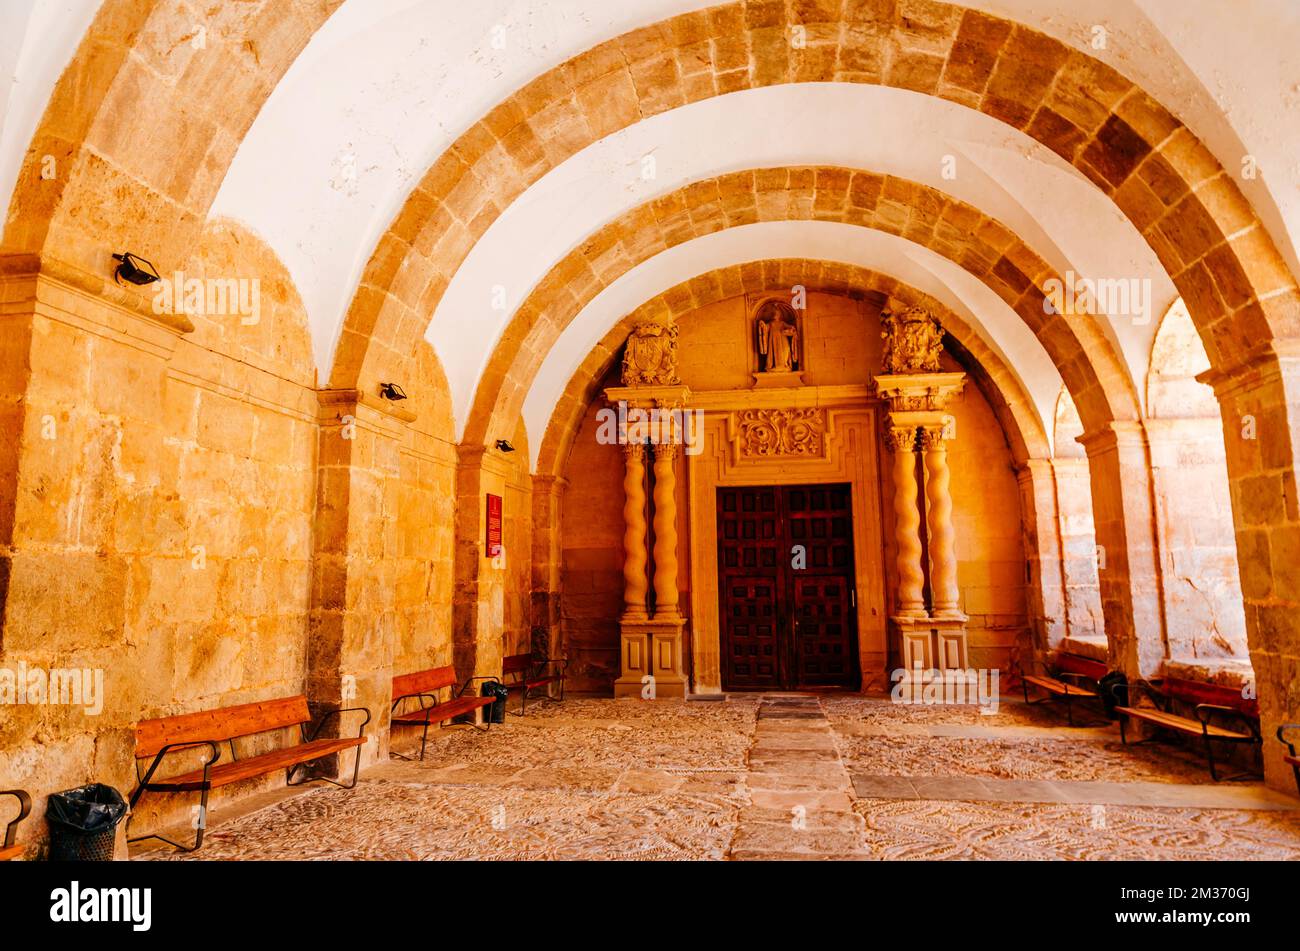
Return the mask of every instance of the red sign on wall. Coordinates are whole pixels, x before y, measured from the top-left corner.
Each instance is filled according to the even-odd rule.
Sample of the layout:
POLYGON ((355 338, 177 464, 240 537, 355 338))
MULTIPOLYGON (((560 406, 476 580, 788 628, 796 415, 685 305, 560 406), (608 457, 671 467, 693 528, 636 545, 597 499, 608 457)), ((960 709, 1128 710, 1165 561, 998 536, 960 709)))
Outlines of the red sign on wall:
POLYGON ((489 558, 499 557, 503 548, 503 530, 502 497, 487 493, 486 524, 486 553, 489 558))

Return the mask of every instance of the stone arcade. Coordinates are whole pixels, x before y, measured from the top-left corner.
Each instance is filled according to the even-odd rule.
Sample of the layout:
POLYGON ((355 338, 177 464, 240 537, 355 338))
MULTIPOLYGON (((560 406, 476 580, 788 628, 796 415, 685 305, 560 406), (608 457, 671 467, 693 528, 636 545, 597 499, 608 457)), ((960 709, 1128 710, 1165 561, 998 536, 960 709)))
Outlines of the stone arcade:
MULTIPOLYGON (((1209 855, 1167 832, 1193 825, 1224 854, 1300 856, 1296 789, 1277 727, 1300 719, 1300 511, 1296 486, 1300 401, 1300 120, 1277 102, 1293 92, 1300 13, 1258 0, 1187 10, 1179 0, 1115 0, 1103 25, 1081 3, 912 0, 482 0, 472 3, 267 0, 199 6, 159 0, 0 3, 7 96, 0 149, 0 684, 75 675, 94 698, 37 704, 0 689, 0 789, 26 789, 40 814, 50 793, 93 781, 133 789, 140 721, 304 695, 316 720, 346 708, 371 710, 355 791, 314 785, 286 799, 282 773, 215 789, 211 814, 228 828, 197 855, 619 857, 1209 855), (1255 781, 1212 784, 1194 746, 1125 746, 1101 717, 1073 731, 1053 707, 1022 703, 1019 675, 1068 656, 1141 681, 1174 678, 1248 702, 1264 739, 1236 756, 1255 781), (395 761, 392 677, 451 664, 459 681, 500 675, 505 656, 567 660, 566 696, 480 735, 456 725, 431 739, 426 764, 395 761), (369 831, 304 820, 349 795, 377 819, 369 831), (932 703, 942 685, 970 680, 976 703, 932 703), (898 672, 920 670, 912 705, 890 703, 898 672), (781 818, 797 807, 810 819, 802 832, 781 818)), ((131 834, 186 826, 193 802, 145 796, 131 834)), ((44 854, 45 824, 29 819, 17 834, 29 858, 44 854)))

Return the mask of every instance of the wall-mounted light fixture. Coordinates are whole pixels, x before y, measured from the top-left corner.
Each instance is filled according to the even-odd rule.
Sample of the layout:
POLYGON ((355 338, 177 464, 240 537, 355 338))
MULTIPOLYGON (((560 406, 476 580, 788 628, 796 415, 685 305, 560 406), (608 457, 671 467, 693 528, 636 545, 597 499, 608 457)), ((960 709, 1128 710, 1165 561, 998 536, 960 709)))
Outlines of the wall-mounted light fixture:
POLYGON ((121 254, 112 254, 113 259, 119 263, 114 273, 115 282, 120 283, 124 280, 131 284, 138 286, 144 286, 157 282, 160 278, 154 266, 148 261, 129 252, 125 252, 121 254))
POLYGON ((495 444, 496 448, 505 453, 510 453, 515 451, 515 447, 507 440, 503 439, 498 439, 495 444))
POLYGON ((407 399, 407 395, 399 385, 394 383, 381 383, 379 390, 380 396, 391 401, 399 401, 407 399))

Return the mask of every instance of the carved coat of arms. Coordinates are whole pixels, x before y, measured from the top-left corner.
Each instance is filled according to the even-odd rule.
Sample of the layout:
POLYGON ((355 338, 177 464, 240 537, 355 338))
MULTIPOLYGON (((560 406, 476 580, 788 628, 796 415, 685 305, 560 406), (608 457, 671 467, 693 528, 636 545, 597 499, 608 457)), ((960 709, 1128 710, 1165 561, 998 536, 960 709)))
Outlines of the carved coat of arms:
POLYGON ((622 374, 622 381, 625 386, 644 385, 675 385, 679 383, 677 375, 677 357, 678 327, 674 324, 666 324, 648 321, 636 325, 628 339, 624 354, 622 374))
POLYGON ((887 374, 932 373, 940 371, 943 331, 938 322, 925 310, 918 306, 882 312, 884 349, 883 354, 883 371, 887 374))

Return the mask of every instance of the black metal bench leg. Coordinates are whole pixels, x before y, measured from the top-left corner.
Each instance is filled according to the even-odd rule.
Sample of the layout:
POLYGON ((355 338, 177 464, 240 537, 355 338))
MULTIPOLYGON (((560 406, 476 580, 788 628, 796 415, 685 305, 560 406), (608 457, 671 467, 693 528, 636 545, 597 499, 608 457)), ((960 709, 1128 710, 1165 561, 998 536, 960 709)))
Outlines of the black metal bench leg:
MULTIPOLYGON (((201 791, 199 810, 199 823, 195 843, 191 846, 187 846, 158 834, 152 834, 133 838, 128 837, 126 843, 130 844, 155 839, 168 844, 178 851, 185 853, 191 853, 197 851, 202 845, 208 818, 207 805, 210 790, 206 788, 201 791)), ((130 807, 127 822, 128 826, 134 812, 134 808, 144 790, 142 785, 132 796, 129 803, 130 807)))
POLYGON ((1203 735, 1209 768, 1213 781, 1218 782, 1219 780, 1217 773, 1212 747, 1208 733, 1203 735))
POLYGON ((1119 727, 1121 738, 1122 745, 1127 745, 1126 732, 1126 727, 1127 717, 1121 713, 1119 716, 1119 727))
POLYGON ((429 727, 429 723, 427 719, 426 720, 423 730, 421 747, 420 760, 422 762, 424 761, 425 757, 429 727))
POLYGON ((1068 692, 1064 694, 1064 698, 1067 714, 1067 722, 1070 727, 1073 727, 1072 703, 1070 694, 1068 692))

